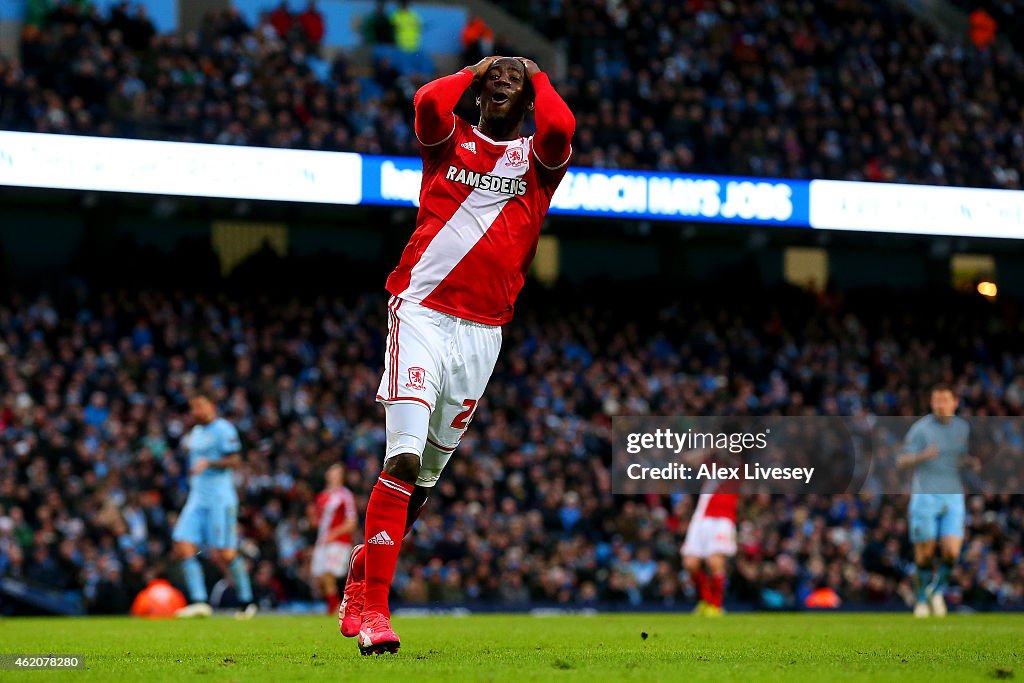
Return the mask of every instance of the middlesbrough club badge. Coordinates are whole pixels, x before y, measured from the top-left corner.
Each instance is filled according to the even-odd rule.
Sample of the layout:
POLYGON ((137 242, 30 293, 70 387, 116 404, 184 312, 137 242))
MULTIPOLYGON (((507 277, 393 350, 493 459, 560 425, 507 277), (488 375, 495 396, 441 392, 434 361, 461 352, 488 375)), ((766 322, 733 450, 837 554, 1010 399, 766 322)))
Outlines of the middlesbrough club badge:
POLYGON ((507 159, 507 166, 512 167, 517 167, 523 165, 526 160, 523 147, 514 147, 507 150, 505 154, 507 159))
POLYGON ((425 389, 425 381, 426 373, 424 369, 420 367, 410 367, 408 370, 409 381, 407 382, 406 387, 412 389, 421 391, 425 389))

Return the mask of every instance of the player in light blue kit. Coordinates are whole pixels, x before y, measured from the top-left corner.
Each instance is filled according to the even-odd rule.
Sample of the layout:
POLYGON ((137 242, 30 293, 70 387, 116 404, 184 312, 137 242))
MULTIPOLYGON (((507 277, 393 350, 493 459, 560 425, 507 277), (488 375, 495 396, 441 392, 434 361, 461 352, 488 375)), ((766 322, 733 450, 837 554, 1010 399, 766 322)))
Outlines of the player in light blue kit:
POLYGON ((209 616, 212 612, 208 598, 203 568, 196 556, 198 547, 205 546, 211 551, 211 558, 231 581, 245 608, 235 615, 240 618, 251 618, 256 612, 249 576, 244 561, 237 553, 238 538, 237 530, 238 499, 233 480, 233 470, 241 465, 240 440, 236 428, 225 419, 218 417, 215 403, 207 395, 199 394, 190 399, 191 413, 197 423, 187 435, 186 442, 189 453, 190 492, 173 532, 176 555, 181 561, 191 604, 177 612, 180 617, 209 616))
POLYGON ((959 403, 950 385, 940 384, 932 389, 930 399, 932 413, 916 421, 907 434, 905 448, 898 460, 900 467, 914 467, 909 508, 910 538, 914 545, 916 569, 914 583, 916 598, 914 617, 946 616, 944 594, 952 569, 960 554, 964 534, 965 502, 960 470, 968 461, 969 424, 955 415, 959 403), (937 570, 932 570, 938 545, 940 558, 937 570))

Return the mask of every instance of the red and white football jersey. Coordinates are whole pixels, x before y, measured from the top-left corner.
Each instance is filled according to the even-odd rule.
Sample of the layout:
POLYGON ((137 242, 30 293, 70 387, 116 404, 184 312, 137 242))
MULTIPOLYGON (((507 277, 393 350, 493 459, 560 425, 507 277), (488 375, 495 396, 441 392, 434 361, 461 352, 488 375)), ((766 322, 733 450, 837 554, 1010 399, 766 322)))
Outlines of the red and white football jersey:
POLYGON ((739 481, 730 479, 721 481, 709 481, 702 488, 695 511, 694 517, 719 518, 726 518, 735 523, 737 516, 737 511, 739 495, 739 481))
POLYGON ((537 135, 509 141, 495 141, 449 111, 473 79, 466 71, 429 83, 417 96, 417 132, 421 141, 441 140, 432 144, 420 143, 424 166, 417 225, 396 269, 389 276, 386 289, 393 295, 460 318, 491 325, 502 325, 512 318, 514 303, 536 251, 540 229, 553 195, 568 168, 569 149, 540 153, 536 139, 555 127, 561 134, 556 139, 568 141, 576 122, 543 74, 535 75, 537 135), (443 100, 444 116, 432 118, 420 113, 425 99, 443 100), (546 166, 540 158, 551 160, 557 167, 546 166), (550 154, 562 155, 553 162, 550 154))
MULTIPOLYGON (((316 545, 322 545, 326 543, 329 536, 339 527, 349 520, 355 520, 357 516, 356 506, 353 494, 349 489, 344 487, 336 489, 326 489, 319 494, 316 499, 316 514, 318 521, 318 533, 316 545)), ((352 534, 348 533, 334 538, 330 542, 352 544, 352 534)))

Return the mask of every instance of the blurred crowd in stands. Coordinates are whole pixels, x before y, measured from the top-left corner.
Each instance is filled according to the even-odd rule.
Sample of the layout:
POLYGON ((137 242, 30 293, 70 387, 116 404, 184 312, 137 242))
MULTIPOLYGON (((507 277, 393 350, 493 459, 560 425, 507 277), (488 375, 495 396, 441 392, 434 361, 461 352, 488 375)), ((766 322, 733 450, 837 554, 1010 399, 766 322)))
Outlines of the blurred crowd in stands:
MULTIPOLYGON (((557 84, 577 115, 576 164, 584 166, 1020 188, 1024 162, 1024 128, 1021 121, 1024 61, 998 38, 1000 21, 987 14, 957 39, 940 37, 927 25, 887 0, 765 0, 658 2, 635 0, 574 0, 562 2, 498 2, 565 50, 570 67, 557 84)), ((373 44, 395 45, 423 58, 394 60, 381 55, 370 65, 354 65, 352 54, 320 48, 326 18, 313 5, 298 17, 270 7, 255 27, 232 10, 211 13, 201 30, 183 35, 156 35, 141 9, 122 9, 103 17, 84 0, 67 4, 26 28, 19 60, 0 59, 0 128, 379 153, 416 154, 411 102, 417 87, 437 74, 419 45, 421 24, 412 5, 379 5, 363 22, 364 39, 373 44)), ((460 37, 467 63, 489 52, 517 51, 478 17, 472 17, 460 37)), ((467 97, 460 112, 473 120, 473 106, 467 97)), ((1009 3, 991 3, 993 12, 1009 3)))
MULTIPOLYGON (((485 603, 510 608, 541 601, 570 607, 655 605, 684 610, 696 600, 678 553, 696 500, 691 496, 612 496, 610 473, 610 417, 623 414, 921 415, 927 412, 927 388, 941 379, 955 386, 963 415, 1021 415, 1024 410, 1024 358, 1019 347, 1021 320, 1015 310, 972 297, 855 297, 753 288, 680 299, 657 283, 587 289, 528 290, 515 322, 506 328, 502 354, 481 407, 405 547, 393 593, 405 606, 436 602, 485 603), (644 296, 621 296, 631 286, 644 296)), ((110 288, 77 282, 39 295, 4 294, 0 311, 0 576, 82 593, 95 612, 124 612, 138 589, 162 573, 177 581, 179 568, 169 559, 171 529, 188 491, 180 438, 189 429, 186 399, 197 386, 212 392, 242 436, 245 464, 236 475, 241 501, 241 551, 251 564, 257 597, 266 607, 313 599, 308 566, 316 528, 308 515, 328 464, 342 461, 361 510, 380 467, 384 441, 383 410, 373 401, 381 372, 386 325, 384 294, 273 296, 256 287, 243 294, 189 293, 110 288)), ((740 502, 739 555, 729 582, 729 601, 773 609, 796 608, 813 589, 828 585, 847 603, 898 607, 908 595, 911 561, 904 496, 863 494, 810 497, 747 495, 740 502)), ((1024 605, 1024 494, 969 496, 968 535, 949 601, 980 609, 1024 605)), ((21 609, 0 597, 0 611, 21 609)))

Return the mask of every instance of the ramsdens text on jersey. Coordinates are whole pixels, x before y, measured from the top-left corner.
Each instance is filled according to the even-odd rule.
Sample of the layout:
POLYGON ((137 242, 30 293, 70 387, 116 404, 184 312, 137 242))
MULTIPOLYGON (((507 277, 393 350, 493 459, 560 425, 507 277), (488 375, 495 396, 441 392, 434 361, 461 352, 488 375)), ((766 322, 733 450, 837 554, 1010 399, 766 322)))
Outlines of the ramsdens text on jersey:
POLYGON ((501 194, 525 196, 527 192, 527 181, 520 177, 504 177, 471 171, 450 164, 445 175, 446 179, 482 190, 487 190, 501 194))

